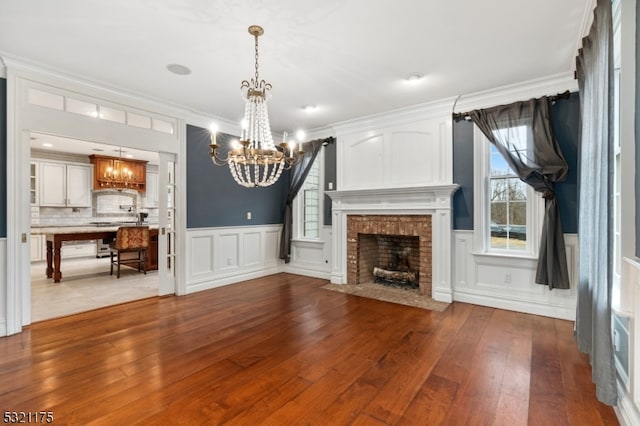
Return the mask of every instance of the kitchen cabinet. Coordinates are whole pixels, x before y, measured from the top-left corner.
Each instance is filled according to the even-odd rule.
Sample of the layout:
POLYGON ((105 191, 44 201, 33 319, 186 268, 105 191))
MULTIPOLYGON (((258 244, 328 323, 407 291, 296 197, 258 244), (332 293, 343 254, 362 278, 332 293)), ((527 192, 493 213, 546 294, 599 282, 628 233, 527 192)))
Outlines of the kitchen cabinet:
POLYGON ((85 241, 72 241, 66 242, 62 245, 61 250, 61 256, 64 258, 93 257, 95 257, 97 252, 97 246, 95 240, 89 240, 85 241))
POLYGON ((31 262, 42 261, 45 257, 45 244, 44 235, 39 234, 35 234, 30 236, 30 258, 31 262))
POLYGON ((146 190, 145 195, 143 199, 143 207, 152 208, 159 206, 158 189, 158 173, 154 172, 147 172, 146 177, 146 190))
POLYGON ((39 205, 39 163, 31 161, 30 164, 30 203, 33 207, 39 205))
POLYGON ((40 186, 39 202, 40 206, 59 207, 91 207, 91 182, 92 170, 91 166, 78 164, 69 164, 54 162, 40 162, 40 186))
POLYGON ((146 165, 147 161, 124 159, 117 157, 112 157, 97 155, 90 155, 89 157, 91 162, 94 166, 93 183, 93 189, 97 190, 114 188, 115 189, 130 189, 145 193, 146 187, 146 165))

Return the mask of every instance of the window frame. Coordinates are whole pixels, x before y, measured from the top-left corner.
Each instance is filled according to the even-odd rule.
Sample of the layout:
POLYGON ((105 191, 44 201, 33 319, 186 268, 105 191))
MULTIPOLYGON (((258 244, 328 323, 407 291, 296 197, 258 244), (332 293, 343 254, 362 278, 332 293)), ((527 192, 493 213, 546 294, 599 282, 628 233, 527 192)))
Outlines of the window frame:
POLYGON ((321 148, 313 163, 318 166, 318 220, 317 237, 309 237, 305 235, 305 219, 304 208, 305 210, 304 197, 305 191, 304 184, 294 199, 293 208, 293 223, 294 225, 293 240, 302 241, 322 241, 322 231, 324 219, 324 149, 321 148))
POLYGON ((539 243, 544 215, 544 200, 530 185, 526 185, 526 246, 525 250, 490 248, 491 220, 490 208, 491 208, 490 190, 491 181, 490 142, 478 127, 474 124, 474 248, 474 255, 485 255, 534 259, 538 258, 539 243))

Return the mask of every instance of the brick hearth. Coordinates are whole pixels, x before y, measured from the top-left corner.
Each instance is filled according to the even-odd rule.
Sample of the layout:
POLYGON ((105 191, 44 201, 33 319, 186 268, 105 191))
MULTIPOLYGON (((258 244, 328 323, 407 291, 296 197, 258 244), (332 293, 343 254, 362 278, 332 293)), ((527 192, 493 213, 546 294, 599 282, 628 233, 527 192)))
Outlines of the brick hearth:
POLYGON ((366 238, 360 239, 357 234, 399 236, 414 236, 419 238, 419 285, 421 294, 432 296, 432 220, 431 215, 354 215, 348 214, 347 219, 347 283, 356 284, 362 283, 366 276, 370 276, 373 266, 366 262, 360 264, 358 253, 369 244, 366 238), (359 247, 363 243, 365 247, 359 247))

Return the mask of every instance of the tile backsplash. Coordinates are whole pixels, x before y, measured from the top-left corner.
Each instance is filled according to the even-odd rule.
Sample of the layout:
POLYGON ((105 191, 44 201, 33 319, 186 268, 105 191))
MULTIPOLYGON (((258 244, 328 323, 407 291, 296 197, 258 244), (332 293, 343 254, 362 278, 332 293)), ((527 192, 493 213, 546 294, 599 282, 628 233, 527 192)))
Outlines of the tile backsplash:
POLYGON ((93 191, 92 196, 92 208, 41 207, 31 206, 31 225, 45 225, 58 226, 87 224, 91 222, 125 221, 136 220, 138 211, 148 213, 147 222, 156 224, 158 220, 158 208, 137 208, 142 205, 142 198, 136 191, 106 191, 93 191))

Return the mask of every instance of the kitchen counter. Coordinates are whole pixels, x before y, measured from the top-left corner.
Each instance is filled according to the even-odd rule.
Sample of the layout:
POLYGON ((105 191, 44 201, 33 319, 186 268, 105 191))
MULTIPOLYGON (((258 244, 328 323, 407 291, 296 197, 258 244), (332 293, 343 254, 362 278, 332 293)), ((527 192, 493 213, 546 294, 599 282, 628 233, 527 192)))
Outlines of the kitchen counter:
MULTIPOLYGON (((62 275, 60 266, 61 262, 61 251, 62 243, 66 241, 76 241, 100 239, 115 238, 118 228, 128 224, 112 225, 114 226, 81 225, 77 226, 57 227, 48 227, 32 228, 32 234, 44 234, 46 237, 46 255, 47 263, 46 274, 47 278, 53 278, 55 284, 61 281, 62 275)), ((157 269, 157 247, 158 225, 144 224, 150 227, 150 237, 155 243, 154 248, 150 247, 150 252, 155 249, 156 253, 149 253, 146 259, 155 259, 157 269)), ((155 269, 149 266, 149 270, 155 269)))
MULTIPOLYGON (((31 225, 31 234, 38 235, 58 233, 82 233, 91 232, 110 231, 115 232, 121 226, 134 226, 136 223, 124 223, 120 224, 115 224, 107 226, 103 225, 88 224, 80 225, 31 225)), ((159 225, 156 223, 153 224, 149 223, 143 223, 143 225, 149 226, 150 229, 158 229, 159 225)))

